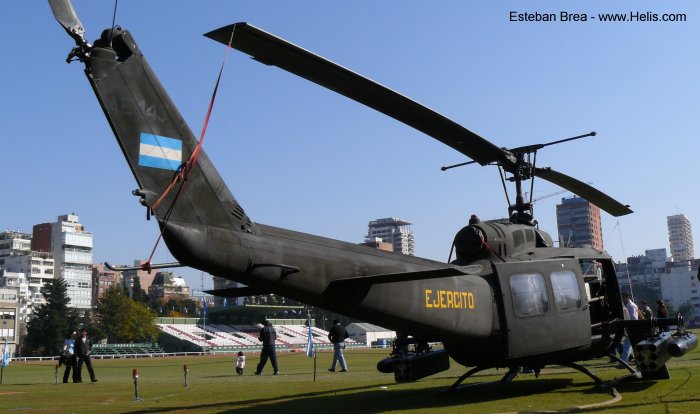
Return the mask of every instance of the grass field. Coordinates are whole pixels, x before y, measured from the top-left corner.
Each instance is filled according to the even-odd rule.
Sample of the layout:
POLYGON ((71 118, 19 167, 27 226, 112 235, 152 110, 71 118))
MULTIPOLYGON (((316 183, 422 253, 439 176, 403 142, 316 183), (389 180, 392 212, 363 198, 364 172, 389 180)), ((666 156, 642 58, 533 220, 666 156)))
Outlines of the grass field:
MULTIPOLYGON (((411 384, 395 384, 392 376, 375 371, 376 362, 387 354, 387 350, 359 350, 346 352, 350 373, 331 373, 327 371, 333 353, 318 353, 317 380, 313 382, 313 360, 300 353, 280 354, 280 376, 273 376, 269 362, 262 376, 253 375, 258 356, 249 355, 245 375, 235 376, 233 356, 178 357, 93 361, 99 382, 90 383, 85 369, 83 375, 88 383, 55 385, 54 362, 12 363, 4 370, 0 394, 0 412, 80 413, 164 413, 192 411, 206 413, 375 413, 495 413, 556 411, 581 412, 573 407, 606 402, 610 404, 589 408, 589 412, 634 414, 657 413, 700 413, 700 349, 696 350, 684 358, 673 359, 670 365, 672 380, 656 382, 627 382, 616 387, 622 398, 614 403, 612 394, 598 391, 589 378, 568 368, 547 367, 538 380, 532 374, 521 374, 510 384, 473 389, 447 395, 437 395, 466 370, 453 363, 450 370, 411 384), (134 368, 139 369, 139 401, 135 400, 132 372, 134 368), (188 386, 184 386, 183 364, 189 365, 188 386)), ((603 379, 612 379, 625 373, 602 360, 586 362, 586 366, 603 379)), ((505 371, 490 370, 480 373, 465 383, 499 380, 505 371)))

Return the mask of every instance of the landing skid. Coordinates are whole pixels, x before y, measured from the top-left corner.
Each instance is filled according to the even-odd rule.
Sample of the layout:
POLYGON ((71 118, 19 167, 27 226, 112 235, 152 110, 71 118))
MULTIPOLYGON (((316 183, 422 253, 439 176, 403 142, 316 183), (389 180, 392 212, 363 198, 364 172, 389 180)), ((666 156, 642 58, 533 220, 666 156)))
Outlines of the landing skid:
MULTIPOLYGON (((593 379, 597 387, 602 390, 607 390, 612 388, 623 381, 642 378, 641 373, 624 361, 613 355, 609 356, 624 366, 630 373, 620 378, 605 381, 593 373, 587 368, 579 364, 572 362, 560 363, 561 366, 565 366, 576 370, 584 374, 593 379)), ((460 377, 447 389, 439 393, 446 394, 458 391, 481 387, 508 383, 517 377, 519 367, 510 367, 508 371, 499 381, 485 382, 465 385, 461 385, 462 382, 471 376, 482 371, 493 368, 492 366, 476 366, 460 377)), ((539 376, 539 369, 536 369, 534 375, 539 376)))
POLYGON ((629 371, 629 374, 626 375, 619 378, 615 378, 611 380, 603 382, 596 381, 599 388, 604 389, 609 389, 624 381, 642 378, 642 374, 634 368, 617 356, 610 353, 609 357, 619 363, 629 371))
POLYGON ((444 394, 475 388, 492 385, 503 384, 511 382, 517 376, 519 367, 510 367, 507 373, 498 381, 487 382, 464 385, 459 385, 465 380, 476 373, 492 368, 492 366, 478 366, 473 368, 459 378, 447 389, 440 393, 444 394))
POLYGON ((613 379, 608 381, 604 381, 594 374, 587 368, 579 364, 573 362, 561 363, 561 365, 580 371, 595 381, 597 387, 602 390, 607 390, 612 388, 623 381, 634 379, 640 379, 641 375, 637 370, 616 356, 611 354, 610 357, 625 367, 630 373, 622 377, 613 379))

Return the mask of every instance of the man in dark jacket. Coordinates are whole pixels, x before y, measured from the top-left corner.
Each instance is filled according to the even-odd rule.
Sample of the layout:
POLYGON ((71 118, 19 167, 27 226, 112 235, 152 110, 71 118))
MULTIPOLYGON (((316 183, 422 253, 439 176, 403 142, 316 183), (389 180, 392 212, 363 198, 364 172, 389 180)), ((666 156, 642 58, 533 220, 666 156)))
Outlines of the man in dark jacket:
POLYGON ((82 382, 82 367, 84 363, 86 366, 92 382, 97 382, 97 380, 91 362, 91 352, 93 344, 87 333, 87 329, 82 329, 80 338, 75 341, 75 349, 78 360, 78 365, 76 371, 79 382, 82 382))
POLYGON ((345 341, 349 336, 346 329, 342 326, 338 320, 334 320, 328 336, 329 340, 333 343, 334 351, 334 356, 331 368, 328 370, 335 373, 337 364, 339 361, 341 369, 340 372, 347 372, 347 367, 343 352, 345 345, 345 341))
POLYGON ((266 320, 259 334, 259 339, 262 343, 262 347, 260 361, 255 372, 256 375, 261 375, 263 369, 267 362, 268 357, 270 360, 274 371, 273 375, 279 375, 275 345, 276 337, 276 332, 270 321, 266 320))

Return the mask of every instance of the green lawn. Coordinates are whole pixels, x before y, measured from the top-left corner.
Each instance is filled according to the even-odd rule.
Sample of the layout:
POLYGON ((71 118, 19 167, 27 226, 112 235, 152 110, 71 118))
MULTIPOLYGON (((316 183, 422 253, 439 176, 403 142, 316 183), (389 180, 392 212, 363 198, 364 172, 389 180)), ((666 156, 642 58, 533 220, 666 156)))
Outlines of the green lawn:
MULTIPOLYGON (((273 376, 269 362, 262 376, 252 375, 258 358, 249 354, 245 376, 235 376, 234 356, 176 357, 143 359, 95 360, 94 366, 100 382, 92 384, 84 369, 83 376, 88 383, 55 385, 54 362, 12 363, 4 370, 3 384, 0 388, 0 412, 80 413, 156 413, 193 411, 207 413, 233 412, 240 413, 347 413, 352 412, 481 413, 532 412, 554 410, 574 411, 571 407, 605 402, 614 399, 610 394, 598 391, 586 376, 570 369, 558 367, 546 368, 538 380, 529 374, 522 374, 510 384, 469 390, 448 395, 436 395, 466 371, 453 363, 449 371, 409 384, 395 384, 392 376, 376 372, 375 363, 386 355, 386 350, 359 350, 346 352, 350 373, 331 373, 327 371, 332 356, 330 352, 319 353, 317 377, 313 382, 313 361, 302 353, 280 354, 281 376, 273 376), (133 368, 139 369, 139 402, 134 399, 133 368), (183 364, 189 365, 188 387, 184 386, 183 364)), ((700 413, 700 349, 683 358, 675 360, 670 364, 672 379, 668 381, 624 383, 617 387, 622 399, 609 405, 592 408, 591 412, 628 414, 661 413, 700 413)), ((625 374, 602 359, 585 363, 590 369, 605 380, 625 374)), ((478 374, 466 383, 498 380, 504 372, 493 370, 478 374)))

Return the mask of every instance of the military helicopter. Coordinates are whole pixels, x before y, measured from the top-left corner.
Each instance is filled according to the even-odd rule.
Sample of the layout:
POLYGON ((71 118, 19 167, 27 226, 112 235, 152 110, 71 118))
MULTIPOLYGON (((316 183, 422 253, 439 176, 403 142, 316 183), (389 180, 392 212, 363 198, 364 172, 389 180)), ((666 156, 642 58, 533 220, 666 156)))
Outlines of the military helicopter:
POLYGON ((447 263, 382 251, 368 247, 253 222, 224 182, 158 80, 130 32, 119 27, 107 28, 92 45, 85 40, 83 27, 69 0, 49 0, 55 17, 76 43, 67 60, 80 62, 139 186, 133 193, 157 220, 165 243, 178 262, 150 265, 149 269, 186 265, 247 286, 213 293, 228 296, 273 293, 401 332, 392 356, 377 363, 380 371, 393 374, 398 382, 412 381, 449 369, 449 358, 471 369, 454 383, 453 390, 474 373, 489 368, 508 368, 502 382, 514 379, 520 366, 532 367, 537 374, 546 365, 563 365, 575 368, 602 384, 601 379, 577 362, 607 356, 620 342, 626 328, 634 345, 637 369, 625 364, 631 376, 649 379, 670 378, 665 363, 671 356, 682 356, 697 345, 697 338, 685 329, 679 317, 625 322, 620 291, 611 256, 592 247, 555 247, 551 236, 537 227, 532 214, 532 189, 527 203, 521 190, 524 180, 545 179, 588 200, 615 217, 631 213, 631 209, 589 185, 554 170, 536 166, 536 152, 548 146, 588 136, 592 133, 557 141, 508 149, 500 148, 466 128, 420 104, 358 74, 247 23, 237 23, 209 32, 205 36, 241 51, 264 64, 276 66, 368 106, 410 126, 451 147, 482 166, 493 165, 499 169, 505 190, 507 180, 515 185, 515 202, 508 207, 509 222, 472 222, 457 232, 453 247, 456 258, 447 263), (445 348, 434 351, 428 343, 441 342, 445 348), (672 334, 659 329, 671 325, 679 326, 672 334))

